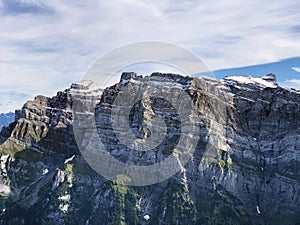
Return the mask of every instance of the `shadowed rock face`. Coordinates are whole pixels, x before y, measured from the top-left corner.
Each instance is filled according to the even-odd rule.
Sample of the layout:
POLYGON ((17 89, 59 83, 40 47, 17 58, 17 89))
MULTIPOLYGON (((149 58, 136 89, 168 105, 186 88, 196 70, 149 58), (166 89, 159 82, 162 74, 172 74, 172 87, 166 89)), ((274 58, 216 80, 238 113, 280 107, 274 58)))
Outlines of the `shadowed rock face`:
MULTIPOLYGON (((243 77, 228 77, 221 81, 205 78, 191 78, 173 74, 164 74, 156 73, 144 78, 133 73, 124 73, 120 83, 102 90, 89 81, 79 83, 51 98, 37 96, 33 101, 28 101, 20 111, 16 112, 16 120, 1 132, 0 143, 1 166, 0 185, 0 224, 166 224, 299 224, 300 217, 300 93, 277 86, 275 75, 267 75, 261 78, 243 77), (73 99, 79 100, 94 111, 98 134, 110 153, 120 161, 142 165, 149 165, 162 161, 170 155, 180 155, 176 149, 180 135, 184 135, 180 119, 175 109, 164 100, 152 98, 147 92, 143 94, 143 99, 133 106, 130 112, 130 129, 137 137, 142 138, 148 135, 145 124, 150 124, 154 116, 163 118, 167 125, 168 132, 162 144, 152 151, 142 152, 133 151, 120 143, 114 133, 110 120, 110 109, 117 95, 124 89, 134 90, 132 94, 140 89, 134 87, 147 79, 164 86, 166 92, 171 93, 174 87, 179 88, 187 93, 198 112, 197 120, 190 120, 199 127, 198 144, 191 158, 181 170, 169 179, 157 184, 141 187, 125 186, 117 182, 109 181, 98 174, 87 164, 78 149, 76 141, 80 144, 88 142, 90 134, 87 130, 80 140, 75 140, 72 127, 74 118, 73 99)), ((123 179, 121 175, 115 179, 123 179)))

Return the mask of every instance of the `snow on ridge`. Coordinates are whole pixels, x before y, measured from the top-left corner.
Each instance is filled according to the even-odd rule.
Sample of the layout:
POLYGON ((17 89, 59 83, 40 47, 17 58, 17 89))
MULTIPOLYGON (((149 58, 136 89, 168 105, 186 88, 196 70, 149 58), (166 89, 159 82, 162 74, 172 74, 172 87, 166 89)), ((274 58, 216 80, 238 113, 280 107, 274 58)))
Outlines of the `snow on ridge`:
POLYGON ((171 86, 174 88, 180 88, 189 87, 191 84, 191 82, 186 83, 188 84, 183 84, 172 81, 166 80, 161 81, 157 80, 147 80, 143 81, 135 80, 131 80, 130 83, 138 84, 142 84, 144 83, 149 85, 149 86, 151 85, 155 87, 157 87, 162 86, 162 85, 166 87, 171 86))
POLYGON ((260 78, 252 78, 253 82, 254 80, 255 82, 260 84, 266 87, 275 88, 278 86, 274 84, 275 83, 269 82, 260 78))
POLYGON ((224 78, 224 80, 229 81, 235 81, 239 83, 250 84, 257 84, 264 87, 275 88, 278 86, 272 82, 269 82, 261 78, 256 78, 249 76, 232 76, 224 78))
POLYGON ((246 97, 239 96, 238 98, 243 100, 251 102, 255 102, 255 100, 248 98, 244 98, 246 97))
POLYGON ((72 156, 72 157, 65 159, 64 164, 66 164, 70 162, 74 159, 75 155, 72 156))
POLYGON ((80 93, 85 93, 100 92, 102 91, 101 87, 97 84, 90 80, 83 80, 79 82, 77 82, 72 84, 70 90, 71 92, 80 93))

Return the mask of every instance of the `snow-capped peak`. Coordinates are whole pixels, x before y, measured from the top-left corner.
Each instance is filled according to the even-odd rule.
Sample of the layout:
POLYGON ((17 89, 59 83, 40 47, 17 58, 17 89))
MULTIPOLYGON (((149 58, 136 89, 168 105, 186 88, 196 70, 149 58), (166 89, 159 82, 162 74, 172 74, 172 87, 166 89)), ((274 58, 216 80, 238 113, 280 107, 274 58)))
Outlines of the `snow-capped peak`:
POLYGON ((277 87, 276 78, 275 79, 270 77, 271 76, 267 75, 259 78, 255 78, 250 76, 230 76, 223 79, 227 82, 233 82, 243 84, 255 84, 262 87, 266 88, 267 87, 271 88, 275 88, 277 87))

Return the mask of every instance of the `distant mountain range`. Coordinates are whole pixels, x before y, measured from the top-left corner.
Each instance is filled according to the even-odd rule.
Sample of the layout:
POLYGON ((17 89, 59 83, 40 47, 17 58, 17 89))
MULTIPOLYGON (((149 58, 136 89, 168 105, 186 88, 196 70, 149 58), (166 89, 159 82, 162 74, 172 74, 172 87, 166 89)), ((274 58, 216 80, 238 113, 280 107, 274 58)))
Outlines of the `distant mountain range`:
POLYGON ((10 113, 1 113, 0 116, 0 130, 1 130, 3 126, 7 126, 8 125, 12 122, 14 121, 15 115, 13 112, 8 112, 10 113))
POLYGON ((233 68, 222 69, 213 71, 213 72, 217 79, 221 79, 227 76, 247 76, 255 74, 257 78, 266 74, 272 73, 276 74, 278 85, 289 88, 300 89, 300 57, 294 57, 274 62, 264 64, 254 65, 241 67, 233 68))

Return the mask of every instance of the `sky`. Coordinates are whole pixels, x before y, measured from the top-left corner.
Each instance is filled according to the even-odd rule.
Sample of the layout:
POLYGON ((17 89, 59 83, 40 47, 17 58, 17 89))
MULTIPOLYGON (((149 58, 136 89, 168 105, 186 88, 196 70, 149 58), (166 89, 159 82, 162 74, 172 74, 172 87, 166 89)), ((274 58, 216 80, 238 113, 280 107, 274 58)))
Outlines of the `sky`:
POLYGON ((215 71, 218 78, 231 72, 239 74, 243 73, 256 76, 266 70, 277 74, 280 84, 286 86, 300 89, 300 0, 273 1, 265 0, 239 1, 233 0, 207 1, 189 0, 185 1, 173 0, 123 0, 105 1, 87 0, 83 1, 67 0, 0 0, 0 112, 8 112, 21 107, 25 101, 38 94, 52 96, 58 91, 67 88, 71 83, 82 79, 85 73, 98 58, 121 46, 134 42, 152 40, 172 43, 190 50, 200 58, 210 70, 215 71))

